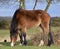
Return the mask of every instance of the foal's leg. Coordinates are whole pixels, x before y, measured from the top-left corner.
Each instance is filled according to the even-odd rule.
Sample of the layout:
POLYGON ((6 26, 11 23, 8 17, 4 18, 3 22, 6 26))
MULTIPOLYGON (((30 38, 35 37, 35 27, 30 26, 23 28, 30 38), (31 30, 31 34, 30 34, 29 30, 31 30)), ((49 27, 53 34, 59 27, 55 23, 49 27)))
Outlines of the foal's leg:
POLYGON ((20 40, 20 45, 24 44, 23 43, 23 37, 22 32, 23 31, 19 30, 19 34, 20 40))
POLYGON ((43 32, 41 36, 41 41, 39 46, 44 45, 41 43, 44 43, 46 46, 48 44, 48 40, 49 28, 49 23, 45 22, 47 23, 43 23, 39 26, 42 28, 43 32), (43 40, 44 42, 42 42, 43 40))
POLYGON ((50 30, 48 36, 48 46, 49 46, 53 43, 54 43, 52 34, 51 29, 51 27, 49 23, 49 28, 50 30))
POLYGON ((44 29, 42 25, 40 25, 40 26, 43 31, 41 34, 41 40, 39 46, 40 46, 44 45, 44 29))
POLYGON ((51 38, 52 40, 50 32, 48 31, 50 31, 49 28, 49 23, 47 22, 45 23, 43 23, 44 31, 45 35, 44 40, 45 45, 46 45, 50 46, 51 44, 51 38))
POLYGON ((19 34, 20 40, 20 45, 24 44, 23 43, 23 38, 22 34, 19 34))
POLYGON ((23 45, 26 45, 27 44, 26 37, 26 28, 23 28, 22 31, 23 32, 23 36, 24 40, 23 45))
POLYGON ((49 31, 49 23, 45 23, 44 26, 45 32, 45 36, 44 41, 45 39, 45 45, 48 45, 48 41, 49 35, 48 37, 49 31))
POLYGON ((26 31, 24 27, 22 30, 21 28, 21 34, 19 35, 20 37, 20 43, 24 45, 28 44, 27 43, 26 38, 26 31))
POLYGON ((44 24, 45 30, 46 32, 45 33, 46 37, 47 41, 46 39, 47 46, 49 46, 53 43, 53 39, 52 34, 50 29, 51 29, 49 25, 49 23, 45 23, 47 24, 44 24))
POLYGON ((48 45, 46 46, 49 46, 54 43, 52 34, 53 33, 49 32, 48 39, 48 45))
POLYGON ((17 38, 18 33, 17 35, 17 33, 12 33, 14 34, 10 34, 11 44, 11 46, 14 46, 16 42, 17 38))
POLYGON ((25 32, 23 33, 24 41, 23 45, 26 45, 27 44, 26 37, 26 33, 25 32))

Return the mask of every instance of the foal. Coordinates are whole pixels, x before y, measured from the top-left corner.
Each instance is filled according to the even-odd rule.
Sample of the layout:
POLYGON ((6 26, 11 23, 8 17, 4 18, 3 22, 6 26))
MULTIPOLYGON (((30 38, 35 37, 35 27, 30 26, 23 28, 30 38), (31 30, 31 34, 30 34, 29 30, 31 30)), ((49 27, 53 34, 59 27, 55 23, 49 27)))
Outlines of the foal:
POLYGON ((10 32, 11 44, 11 46, 14 46, 16 42, 18 33, 20 37, 20 42, 22 45, 26 45, 27 44, 26 37, 26 29, 29 28, 27 29, 34 27, 41 27, 42 31, 43 29, 43 34, 45 34, 41 36, 41 41, 39 45, 42 45, 42 43, 45 43, 47 42, 47 45, 51 45, 52 41, 53 41, 52 36, 49 30, 50 17, 49 14, 42 10, 29 10, 17 9, 14 14, 12 19, 10 32), (47 39, 46 42, 44 40, 45 37, 47 39), (47 36, 44 36, 45 35, 47 36))

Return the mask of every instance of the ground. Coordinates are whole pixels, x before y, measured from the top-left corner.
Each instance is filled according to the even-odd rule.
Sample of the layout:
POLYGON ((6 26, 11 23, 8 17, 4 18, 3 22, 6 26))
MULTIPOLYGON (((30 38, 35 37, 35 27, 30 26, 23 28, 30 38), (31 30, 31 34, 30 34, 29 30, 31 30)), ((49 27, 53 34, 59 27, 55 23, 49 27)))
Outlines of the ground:
MULTIPOLYGON (((10 37, 9 30, 0 30, 0 49, 18 49, 16 48, 21 49, 60 49, 60 45, 51 45, 50 47, 44 46, 40 47, 36 46, 30 46, 32 45, 27 46, 29 45, 25 46, 20 46, 18 41, 16 44, 16 46, 12 47, 10 47, 10 37), (5 44, 4 41, 6 38, 7 42, 5 44)), ((31 36, 35 34, 37 34, 37 33, 39 30, 39 28, 34 29, 36 28, 33 29, 33 28, 27 31, 27 39, 30 39, 31 36)), ((52 27, 52 31, 56 32, 59 31, 60 31, 60 27, 52 27)), ((19 41, 19 38, 18 39, 19 41)))

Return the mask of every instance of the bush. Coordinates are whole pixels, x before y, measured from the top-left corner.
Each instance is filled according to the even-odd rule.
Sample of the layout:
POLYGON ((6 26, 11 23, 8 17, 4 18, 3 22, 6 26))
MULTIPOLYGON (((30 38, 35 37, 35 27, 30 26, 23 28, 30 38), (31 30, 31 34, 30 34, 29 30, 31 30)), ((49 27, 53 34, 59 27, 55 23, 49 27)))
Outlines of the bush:
POLYGON ((54 26, 60 26, 60 18, 59 17, 55 17, 51 19, 51 25, 54 26))
POLYGON ((7 21, 6 20, 2 20, 0 23, 0 29, 5 29, 9 28, 9 25, 7 21))
MULTIPOLYGON (((41 38, 43 34, 41 33, 36 33, 38 34, 34 34, 31 38, 30 43, 32 43, 32 45, 37 46, 40 44, 41 38)), ((44 45, 47 45, 47 37, 48 36, 44 35, 44 43, 45 41, 44 45)))
MULTIPOLYGON (((38 46, 41 40, 41 33, 39 33, 34 35, 33 35, 29 41, 28 40, 28 45, 31 45, 38 46)), ((53 37, 54 45, 60 44, 60 31, 56 31, 58 32, 52 32, 53 37)), ((47 45, 46 36, 44 40, 46 43, 43 44, 46 45, 47 45)))

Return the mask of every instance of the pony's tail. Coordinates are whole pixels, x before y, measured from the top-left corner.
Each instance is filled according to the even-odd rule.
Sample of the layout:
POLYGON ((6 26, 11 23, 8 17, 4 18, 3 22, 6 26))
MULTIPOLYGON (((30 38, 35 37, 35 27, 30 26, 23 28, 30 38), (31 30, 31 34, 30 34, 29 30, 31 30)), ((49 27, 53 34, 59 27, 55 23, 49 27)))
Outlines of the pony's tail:
POLYGON ((48 42, 48 46, 50 46, 50 44, 54 43, 53 38, 53 36, 51 30, 51 19, 50 17, 49 29, 49 37, 48 42))
POLYGON ((49 32, 51 32, 51 17, 50 19, 49 28, 49 32))

